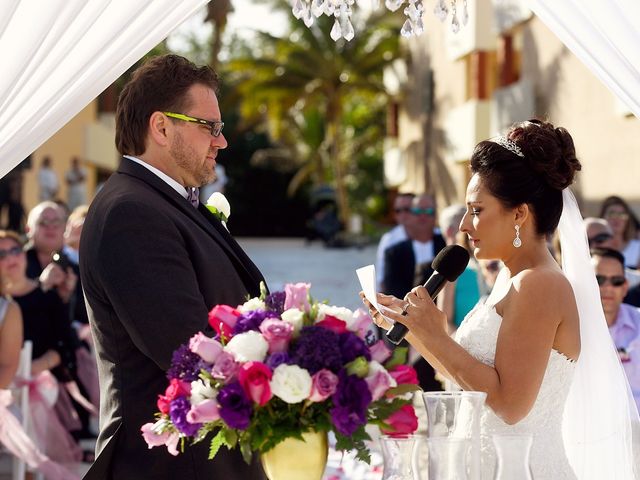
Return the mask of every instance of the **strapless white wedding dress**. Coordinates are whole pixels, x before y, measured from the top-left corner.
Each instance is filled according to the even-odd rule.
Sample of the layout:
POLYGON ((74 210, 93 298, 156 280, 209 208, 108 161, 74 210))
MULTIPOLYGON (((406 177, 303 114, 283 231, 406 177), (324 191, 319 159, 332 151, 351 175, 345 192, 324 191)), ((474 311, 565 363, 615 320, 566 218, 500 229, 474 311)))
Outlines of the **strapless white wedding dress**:
MULTIPOLYGON (((565 454, 562 435, 562 420, 564 407, 573 375, 575 363, 559 352, 552 350, 541 387, 533 407, 527 416, 515 425, 508 425, 495 415, 490 408, 485 407, 481 420, 482 436, 482 480, 492 480, 495 466, 495 453, 491 439, 491 434, 533 434, 533 442, 530 459, 532 472, 534 480, 575 480, 576 476, 570 466, 565 454)), ((488 365, 494 366, 496 346, 502 319, 493 306, 478 304, 465 318, 456 333, 455 340, 475 358, 488 365)))

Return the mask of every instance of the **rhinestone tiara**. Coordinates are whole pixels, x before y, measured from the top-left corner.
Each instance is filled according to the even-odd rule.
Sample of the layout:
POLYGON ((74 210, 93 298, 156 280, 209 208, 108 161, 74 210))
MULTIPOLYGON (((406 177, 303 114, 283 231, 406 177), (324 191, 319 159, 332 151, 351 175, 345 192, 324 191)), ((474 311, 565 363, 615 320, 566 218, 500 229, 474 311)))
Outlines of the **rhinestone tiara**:
POLYGON ((491 141, 498 144, 504 148, 515 154, 520 157, 524 158, 524 155, 521 150, 519 146, 512 140, 504 136, 498 136, 491 141))

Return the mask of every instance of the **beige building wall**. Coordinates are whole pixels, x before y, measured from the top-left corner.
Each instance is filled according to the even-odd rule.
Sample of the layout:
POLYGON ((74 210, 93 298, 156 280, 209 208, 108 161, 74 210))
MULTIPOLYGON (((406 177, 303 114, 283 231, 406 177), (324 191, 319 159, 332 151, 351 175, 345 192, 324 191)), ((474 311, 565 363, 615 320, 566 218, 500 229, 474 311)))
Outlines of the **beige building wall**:
POLYGON ((470 22, 456 37, 449 30, 449 23, 442 24, 428 9, 424 16, 425 34, 409 42, 411 57, 404 92, 404 111, 400 115, 398 145, 404 150, 402 157, 408 171, 425 171, 425 179, 410 179, 413 191, 435 191, 441 205, 463 200, 468 174, 467 164, 473 145, 483 139, 493 135, 514 121, 525 120, 531 116, 545 117, 557 126, 564 126, 572 134, 583 169, 574 188, 586 214, 596 214, 598 205, 604 197, 614 194, 625 197, 640 214, 640 120, 630 115, 614 96, 557 38, 541 21, 523 8, 514 24, 504 31, 512 33, 519 60, 520 79, 514 84, 497 90, 498 68, 496 61, 499 40, 496 13, 490 0, 468 2, 470 9, 470 22), (473 98, 474 71, 472 61, 473 53, 484 51, 489 71, 485 81, 491 92, 487 100, 473 98), (433 73, 433 106, 429 109, 421 89, 430 69, 433 73), (407 153, 415 142, 431 142, 422 156, 407 153))

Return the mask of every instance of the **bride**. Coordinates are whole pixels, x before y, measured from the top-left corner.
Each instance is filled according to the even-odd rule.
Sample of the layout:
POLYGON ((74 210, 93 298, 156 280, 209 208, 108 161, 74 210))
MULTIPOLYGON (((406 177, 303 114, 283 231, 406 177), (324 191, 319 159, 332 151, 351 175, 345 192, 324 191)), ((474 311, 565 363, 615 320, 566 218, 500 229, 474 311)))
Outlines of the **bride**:
MULTIPOLYGON (((483 479, 492 478, 494 460, 490 443, 491 433, 532 434, 531 469, 535 480, 633 479, 632 429, 638 425, 636 408, 607 330, 593 273, 590 266, 586 240, 577 204, 567 188, 580 168, 571 136, 566 130, 537 119, 512 126, 506 136, 477 144, 471 159, 471 177, 466 194, 467 210, 459 229, 467 234, 477 259, 499 259, 505 264, 487 301, 468 314, 453 340, 447 333, 445 313, 438 310, 423 287, 417 287, 402 300, 384 294, 378 297, 386 316, 409 327, 407 340, 437 369, 465 390, 486 391, 488 408, 482 418, 483 440, 483 479), (548 250, 546 240, 560 224, 564 269, 560 268, 548 250)), ((379 312, 373 311, 376 324, 388 326, 379 312)))

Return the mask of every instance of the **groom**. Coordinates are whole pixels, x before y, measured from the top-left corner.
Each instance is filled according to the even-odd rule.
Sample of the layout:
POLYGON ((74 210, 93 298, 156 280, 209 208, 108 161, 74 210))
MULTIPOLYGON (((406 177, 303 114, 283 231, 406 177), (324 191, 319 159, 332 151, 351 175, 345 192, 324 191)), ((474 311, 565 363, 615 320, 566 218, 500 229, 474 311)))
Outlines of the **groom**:
POLYGON ((246 466, 239 453, 222 449, 214 461, 208 461, 208 441, 203 442, 174 457, 163 448, 148 449, 140 431, 142 424, 154 421, 157 397, 168 386, 166 372, 170 366, 173 351, 197 332, 207 330, 207 312, 216 304, 238 305, 249 296, 258 296, 262 275, 221 223, 198 200, 194 189, 215 180, 216 154, 227 146, 216 93, 218 82, 216 74, 209 67, 199 67, 176 55, 154 57, 136 71, 119 96, 116 117, 116 145, 123 157, 118 171, 112 175, 93 202, 85 221, 80 248, 80 268, 98 360, 101 391, 101 430, 97 445, 97 460, 84 478, 127 480, 154 479, 261 479, 263 475, 259 465, 246 466))

